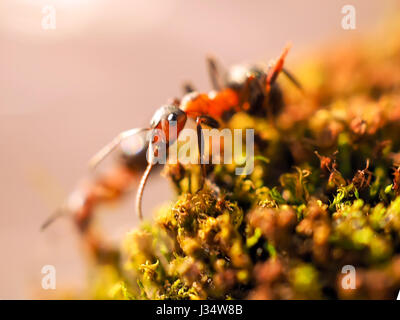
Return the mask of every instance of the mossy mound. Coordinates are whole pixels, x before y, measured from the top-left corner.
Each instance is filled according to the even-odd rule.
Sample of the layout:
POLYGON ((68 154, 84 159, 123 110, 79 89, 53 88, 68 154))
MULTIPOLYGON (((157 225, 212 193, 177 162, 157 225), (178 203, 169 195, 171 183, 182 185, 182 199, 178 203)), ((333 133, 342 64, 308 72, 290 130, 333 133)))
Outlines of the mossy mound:
POLYGON ((154 224, 144 226, 128 234, 122 252, 124 259, 122 267, 97 267, 98 277, 114 274, 96 286, 97 296, 119 298, 170 299, 282 299, 395 298, 400 288, 400 32, 399 24, 388 27, 379 41, 372 40, 331 48, 300 65, 294 72, 304 87, 304 93, 299 92, 283 79, 279 79, 285 101, 285 107, 274 119, 254 116, 244 112, 235 113, 224 125, 228 128, 255 128, 255 169, 249 176, 235 176, 235 165, 220 165, 208 166, 208 184, 198 193, 188 189, 188 173, 199 174, 198 167, 167 165, 163 173, 171 179, 178 192, 178 199, 173 205, 164 207, 157 213, 154 224), (356 268, 356 289, 344 289, 341 284, 343 276, 342 267, 349 264, 356 268))

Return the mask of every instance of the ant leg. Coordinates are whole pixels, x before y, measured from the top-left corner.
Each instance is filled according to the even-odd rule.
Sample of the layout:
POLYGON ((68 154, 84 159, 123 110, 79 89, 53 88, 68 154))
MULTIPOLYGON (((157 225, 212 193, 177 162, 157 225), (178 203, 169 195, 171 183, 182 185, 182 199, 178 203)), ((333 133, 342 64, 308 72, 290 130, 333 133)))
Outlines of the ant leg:
POLYGON ((200 186, 204 186, 204 182, 206 178, 207 173, 206 170, 206 166, 203 162, 202 142, 204 141, 204 138, 202 130, 202 124, 215 128, 219 128, 219 123, 214 119, 211 117, 204 115, 196 117, 198 145, 199 159, 199 163, 201 167, 201 177, 200 186))
POLYGON ((93 169, 95 169, 105 158, 108 155, 124 140, 141 132, 148 130, 149 129, 139 128, 134 128, 136 129, 132 129, 125 131, 124 131, 119 134, 108 144, 104 147, 97 153, 95 154, 89 162, 89 167, 93 169))
POLYGON ((285 68, 282 68, 282 71, 289 80, 301 91, 303 91, 303 87, 302 86, 296 77, 289 71, 285 68))
POLYGON ((56 220, 60 217, 69 215, 65 207, 63 207, 56 209, 56 210, 51 216, 47 218, 45 222, 41 225, 40 230, 41 231, 43 231, 56 220))
POLYGON ((197 120, 197 131, 198 145, 199 159, 199 163, 201 167, 201 180, 199 184, 200 185, 200 189, 204 184, 204 182, 206 175, 206 168, 204 163, 203 162, 202 143, 203 140, 204 142, 204 136, 203 136, 201 124, 200 123, 198 118, 197 120))
POLYGON ((187 81, 185 82, 184 82, 182 86, 183 92, 184 94, 188 94, 193 92, 197 90, 196 89, 191 82, 187 81))
POLYGON ((204 124, 212 128, 219 128, 220 125, 218 121, 212 117, 210 116, 205 115, 201 115, 196 118, 196 123, 199 124, 204 124))
POLYGON ((212 86, 213 90, 220 91, 224 86, 218 66, 217 67, 218 64, 215 58, 211 56, 208 56, 206 60, 207 64, 207 67, 212 86))
POLYGON ((241 90, 239 97, 239 106, 243 106, 245 102, 249 101, 250 95, 251 93, 250 86, 253 80, 257 80, 256 79, 253 75, 249 75, 246 79, 245 85, 244 86, 241 90))
POLYGON ((187 174, 188 184, 188 192, 191 193, 192 193, 192 176, 190 170, 187 174))

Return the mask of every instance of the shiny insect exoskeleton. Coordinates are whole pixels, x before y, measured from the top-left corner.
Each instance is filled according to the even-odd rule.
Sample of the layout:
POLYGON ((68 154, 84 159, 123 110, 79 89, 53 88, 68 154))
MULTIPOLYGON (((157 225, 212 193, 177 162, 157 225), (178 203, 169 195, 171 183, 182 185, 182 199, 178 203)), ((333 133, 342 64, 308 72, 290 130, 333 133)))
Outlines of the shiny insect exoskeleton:
MULTIPOLYGON (((146 131, 160 130, 163 134, 167 148, 176 140, 184 127, 188 118, 190 118, 196 121, 198 141, 199 151, 199 157, 201 157, 200 145, 201 146, 200 140, 202 136, 201 130, 203 124, 213 127, 219 127, 219 122, 212 117, 208 115, 209 111, 216 106, 218 101, 217 96, 211 97, 207 95, 197 94, 190 94, 190 97, 181 101, 184 103, 176 104, 170 104, 160 107, 155 113, 150 122, 150 127, 143 129, 133 129, 122 132, 109 144, 102 149, 91 159, 90 166, 95 167, 101 161, 124 140, 141 132, 146 131), (177 134, 170 137, 170 132, 174 132, 177 134), (170 126, 175 126, 175 130, 171 130, 170 126)), ((154 165, 153 158, 158 151, 156 148, 148 153, 148 163, 139 185, 136 202, 137 204, 137 215, 142 219, 142 213, 141 204, 144 187, 148 179, 150 173, 154 165)), ((202 163, 202 177, 205 178, 205 168, 202 163)))
MULTIPOLYGON (((289 49, 287 46, 279 58, 268 70, 260 69, 249 69, 244 72, 242 77, 232 75, 233 69, 224 75, 224 79, 220 84, 221 76, 217 69, 215 61, 209 60, 211 78, 215 90, 209 93, 203 93, 193 92, 192 86, 185 86, 185 91, 189 92, 180 100, 160 107, 155 113, 150 122, 150 127, 143 129, 133 129, 122 132, 109 144, 104 147, 91 161, 91 165, 95 166, 123 141, 127 138, 144 131, 162 130, 167 148, 176 140, 184 127, 188 118, 194 119, 196 123, 199 153, 199 161, 202 157, 201 150, 202 126, 219 127, 219 121, 223 121, 225 115, 236 111, 257 108, 257 104, 253 99, 259 99, 257 95, 261 91, 263 110, 267 110, 271 116, 274 112, 269 104, 277 76, 283 69, 283 64, 289 49), (174 130, 170 130, 170 126, 175 126, 174 130), (255 90, 257 85, 260 91, 255 90), (170 136, 171 131, 174 135, 170 136)), ((138 217, 142 218, 141 202, 144 188, 153 165, 153 157, 160 151, 155 148, 148 153, 148 164, 140 182, 136 200, 138 217)), ((206 179, 206 167, 200 160, 202 179, 206 179)))
POLYGON ((272 117, 280 112, 284 105, 282 92, 276 80, 277 76, 282 72, 301 90, 301 85, 289 71, 284 68, 284 62, 290 48, 289 44, 285 48, 278 59, 274 63, 267 65, 257 64, 259 65, 249 65, 243 64, 235 65, 226 70, 218 63, 215 58, 211 57, 207 59, 208 70, 213 89, 218 91, 229 89, 235 91, 242 106, 249 113, 258 116, 268 116, 272 117))

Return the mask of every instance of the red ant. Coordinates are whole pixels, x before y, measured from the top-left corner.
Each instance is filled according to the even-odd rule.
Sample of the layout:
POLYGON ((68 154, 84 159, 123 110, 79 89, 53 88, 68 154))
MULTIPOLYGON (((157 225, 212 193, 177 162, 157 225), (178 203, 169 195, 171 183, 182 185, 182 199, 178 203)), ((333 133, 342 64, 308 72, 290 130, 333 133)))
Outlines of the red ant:
POLYGON ((235 91, 240 98, 241 102, 248 102, 247 108, 249 112, 258 115, 264 116, 266 111, 268 116, 276 115, 283 105, 282 94, 279 86, 275 81, 280 72, 286 75, 293 84, 302 91, 303 90, 299 82, 288 70, 284 68, 284 61, 290 48, 290 43, 284 49, 277 61, 274 64, 267 67, 260 65, 237 65, 233 66, 226 71, 213 57, 208 57, 207 62, 209 74, 213 89, 219 91, 224 88, 235 91))
MULTIPOLYGON (((157 129, 161 131, 165 137, 166 141, 165 141, 167 149, 178 138, 179 134, 184 127, 188 117, 192 118, 196 120, 199 151, 200 156, 200 151, 202 132, 201 134, 202 124, 217 128, 219 124, 214 118, 202 113, 205 110, 194 111, 193 106, 202 106, 203 99, 209 102, 214 102, 214 100, 199 94, 198 99, 187 101, 187 104, 182 105, 170 104, 164 105, 156 111, 150 123, 150 128, 144 129, 134 129, 122 132, 109 144, 102 149, 94 156, 90 162, 90 166, 94 168, 113 150, 124 140, 142 131, 152 131, 157 129), (170 126, 176 126, 176 136, 170 136, 170 126), (198 105, 193 102, 197 101, 198 105)), ((153 152, 149 152, 148 164, 144 172, 138 188, 136 200, 137 206, 137 213, 140 219, 142 219, 142 215, 141 204, 144 187, 148 179, 150 173, 154 165, 153 160, 159 150, 155 148, 153 152)), ((202 163, 202 177, 205 178, 205 167, 202 163)))
POLYGON ((103 172, 85 180, 73 191, 62 206, 51 216, 44 223, 41 228, 42 231, 58 218, 62 216, 71 216, 79 232, 89 249, 89 251, 101 261, 108 261, 114 256, 114 251, 101 241, 101 239, 95 231, 92 224, 93 216, 97 207, 104 203, 112 202, 120 198, 127 193, 135 182, 140 179, 140 174, 146 166, 146 148, 140 145, 137 138, 130 146, 129 150, 122 148, 122 152, 119 156, 117 162, 103 172))
MULTIPOLYGON (((150 128, 146 129, 133 129, 120 133, 111 143, 107 145, 96 154, 90 162, 92 167, 94 167, 125 139, 138 133, 147 130, 152 131, 157 129, 161 131, 164 135, 167 148, 176 140, 186 123, 188 118, 196 120, 199 155, 200 160, 201 158, 202 125, 218 128, 220 123, 215 119, 221 120, 225 112, 230 111, 238 111, 243 105, 243 100, 244 92, 249 90, 248 86, 254 79, 260 84, 262 79, 263 92, 268 95, 279 73, 283 68, 284 60, 289 50, 289 46, 287 46, 275 64, 267 72, 263 72, 259 77, 253 74, 248 75, 243 88, 236 90, 230 87, 223 88, 215 85, 216 91, 208 94, 193 92, 186 94, 179 103, 177 101, 163 106, 156 111, 150 123, 150 128), (176 131, 176 136, 169 136, 170 126, 175 126, 176 131)), ((142 210, 141 205, 144 188, 153 165, 153 160, 159 150, 156 149, 149 153, 149 162, 140 182, 136 197, 137 213, 140 219, 142 219, 142 210)), ((206 177, 206 169, 205 164, 200 162, 203 182, 206 177)), ((213 71, 210 73, 216 75, 212 80, 216 84, 217 73, 213 71)), ((215 66, 211 65, 212 71, 215 66)), ((187 91, 191 91, 190 87, 187 91)))

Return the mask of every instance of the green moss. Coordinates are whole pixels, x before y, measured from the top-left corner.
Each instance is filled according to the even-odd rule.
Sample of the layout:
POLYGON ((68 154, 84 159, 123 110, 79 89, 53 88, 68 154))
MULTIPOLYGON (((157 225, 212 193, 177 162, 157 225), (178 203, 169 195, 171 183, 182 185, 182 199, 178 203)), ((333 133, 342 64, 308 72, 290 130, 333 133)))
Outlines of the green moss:
MULTIPOLYGON (((273 118, 259 117, 243 112, 237 113, 222 125, 227 128, 255 128, 255 170, 247 176, 235 176, 235 164, 208 166, 207 184, 200 190, 195 182, 200 173, 198 166, 167 165, 165 173, 176 187, 177 197, 173 204, 160 209, 154 225, 146 225, 127 234, 122 254, 124 258, 122 272, 107 271, 102 284, 94 286, 97 297, 109 297, 131 299, 203 299, 268 298, 272 299, 373 298, 374 280, 379 279, 381 297, 390 297, 400 289, 400 270, 398 262, 400 254, 400 206, 399 183, 393 170, 398 168, 400 156, 400 93, 395 76, 391 77, 382 70, 392 70, 390 74, 400 74, 400 37, 393 37, 389 42, 378 41, 386 54, 376 54, 356 44, 351 49, 341 48, 336 55, 331 52, 323 58, 316 58, 300 67, 297 74, 305 89, 303 96, 286 84, 282 85, 286 103, 281 113, 273 118), (354 265, 362 280, 353 293, 343 291, 340 285, 341 268, 347 264, 354 265)), ((400 30, 390 31, 398 35, 400 30)))

